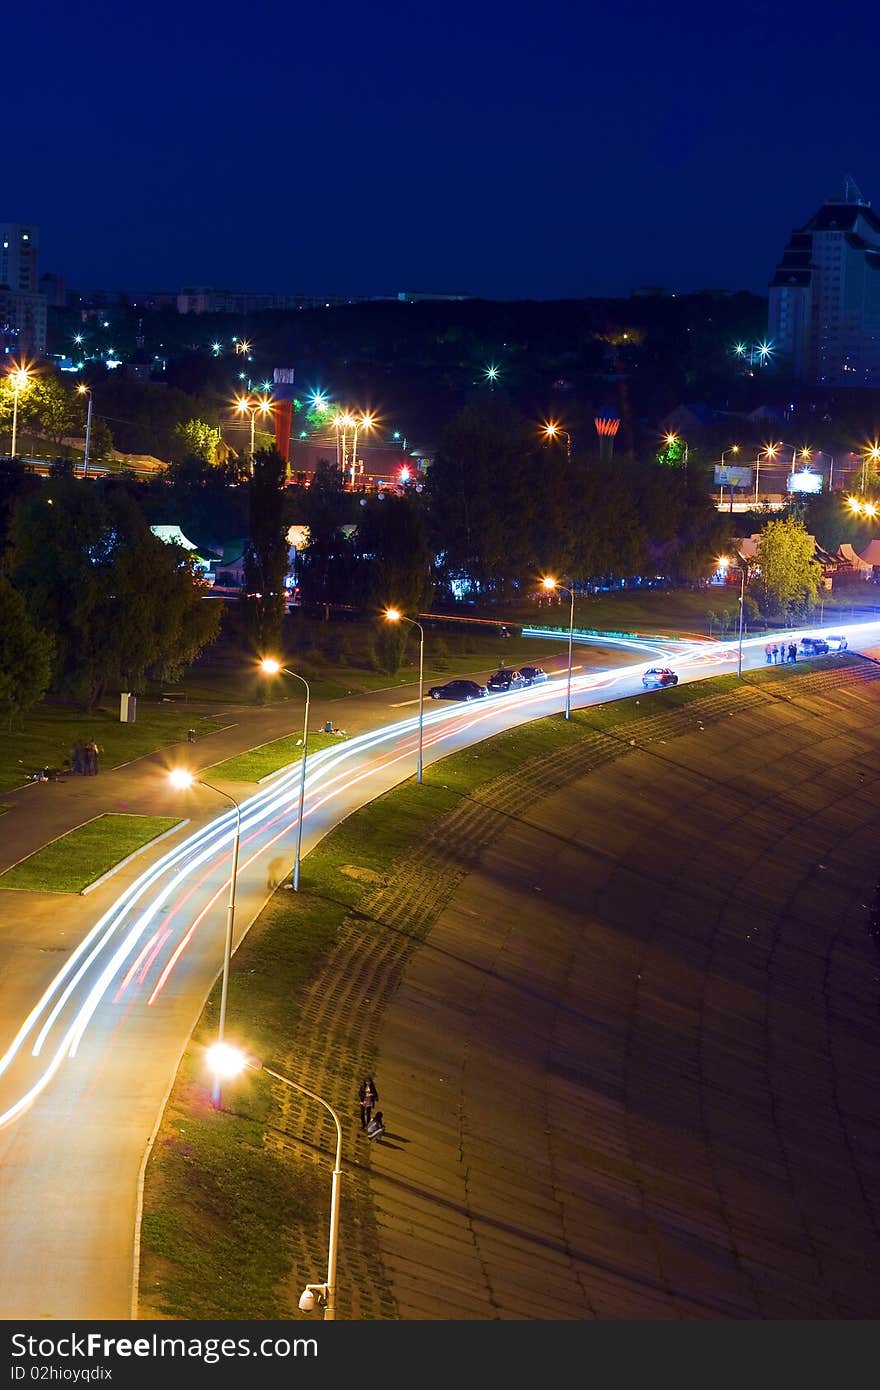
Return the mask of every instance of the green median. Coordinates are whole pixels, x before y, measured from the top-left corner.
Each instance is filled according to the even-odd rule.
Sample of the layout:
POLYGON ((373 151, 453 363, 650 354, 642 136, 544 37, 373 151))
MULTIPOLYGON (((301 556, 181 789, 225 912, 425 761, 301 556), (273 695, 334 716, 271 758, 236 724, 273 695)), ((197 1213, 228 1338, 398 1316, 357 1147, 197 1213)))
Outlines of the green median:
POLYGON ((61 893, 82 893, 87 887, 131 855, 151 844, 159 837, 182 823, 178 818, 106 814, 87 822, 53 841, 0 875, 0 889, 61 893))

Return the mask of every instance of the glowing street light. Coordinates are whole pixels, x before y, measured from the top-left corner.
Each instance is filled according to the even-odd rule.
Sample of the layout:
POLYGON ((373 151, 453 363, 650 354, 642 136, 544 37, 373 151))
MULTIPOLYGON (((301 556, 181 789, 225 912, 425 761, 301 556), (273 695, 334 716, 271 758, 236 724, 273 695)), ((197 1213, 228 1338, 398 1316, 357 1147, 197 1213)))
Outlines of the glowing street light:
POLYGON ((85 434, 83 466, 83 477, 87 477, 89 455, 90 439, 92 416, 92 393, 91 389, 83 384, 80 384, 77 388, 77 393, 81 395, 85 394, 88 398, 87 407, 86 430, 85 434))
POLYGON ((407 623, 418 629, 420 635, 419 658, 419 706, 418 729, 417 782, 422 784, 423 776, 423 677, 424 655, 424 631, 421 624, 405 616, 397 608, 387 608, 384 614, 385 620, 393 623, 402 622, 407 623))
POLYGON ((862 452, 861 489, 864 493, 866 486, 866 474, 867 466, 869 462, 877 466, 880 461, 880 444, 876 440, 865 446, 862 452))
POLYGON ((723 570, 732 569, 739 569, 741 576, 741 582, 739 628, 738 659, 738 678, 742 679, 743 628, 744 612, 744 589, 746 574, 746 566, 742 564, 738 566, 732 564, 730 557, 720 556, 717 562, 719 568, 723 570))
POLYGON ((298 819, 293 880, 293 889, 298 892, 299 884, 305 789, 310 689, 308 681, 297 673, 284 666, 274 658, 264 658, 259 665, 265 674, 273 675, 281 673, 291 675, 305 686, 305 699, 302 746, 298 819))
POLYGON ((11 455, 14 459, 16 453, 18 401, 20 393, 27 390, 31 381, 31 372, 25 367, 20 366, 7 373, 13 387, 13 415, 12 424, 11 455))
MULTIPOLYGON (((169 782, 175 789, 184 790, 196 785, 206 787, 228 800, 235 809, 236 817, 227 908, 226 928, 224 942, 221 996, 217 1041, 222 1046, 224 1040, 230 966, 233 942, 236 882, 237 878, 241 829, 241 810, 237 801, 228 793, 183 768, 176 768, 169 773, 169 782)), ((218 1080, 215 1089, 214 1102, 217 1107, 220 1103, 220 1089, 218 1080)))
POLYGON ((679 442, 682 446, 684 451, 684 462, 687 466, 689 454, 688 442, 682 437, 673 432, 668 432, 665 437, 665 442, 668 449, 679 442))
POLYGON ((352 488, 354 488, 357 462, 357 448, 358 432, 362 429, 368 432, 374 427, 375 421, 375 417, 371 413, 366 413, 354 420, 354 426, 352 452, 350 475, 352 488))
POLYGON ((547 441, 555 441, 560 434, 566 438, 566 449, 567 463, 571 461, 572 442, 570 433, 564 429, 555 421, 548 421, 542 428, 542 433, 547 441))
POLYGON ((563 592, 568 593, 570 600, 570 616, 568 654, 568 666, 565 709, 565 718, 570 720, 573 640, 574 596, 573 588, 567 587, 560 584, 552 577, 544 577, 541 582, 543 589, 547 592, 563 592))
POLYGON ((494 364, 489 364, 484 370, 485 379, 494 387, 495 382, 499 379, 500 372, 499 368, 494 364))
POLYGON ((326 1281, 322 1284, 307 1284, 300 1296, 298 1306, 302 1312, 313 1312, 316 1301, 322 1307, 324 1320, 335 1320, 337 1251, 339 1224, 339 1199, 341 1172, 342 1129, 338 1113, 326 1100, 297 1082, 247 1057, 237 1049, 226 1045, 215 1045, 207 1051, 208 1065, 216 1077, 232 1078, 247 1068, 260 1071, 323 1106, 332 1117, 336 1131, 336 1144, 335 1163, 332 1175, 330 1227, 326 1281))
POLYGON ((762 453, 766 461, 775 460, 778 452, 778 446, 774 444, 768 444, 756 454, 755 483, 755 489, 754 500, 756 504, 758 503, 759 489, 760 465, 762 453))
POLYGON ((263 418, 272 411, 272 403, 264 397, 254 401, 248 397, 238 397, 235 403, 236 412, 241 415, 250 414, 250 463, 252 476, 254 469, 255 445, 255 418, 259 413, 263 418))

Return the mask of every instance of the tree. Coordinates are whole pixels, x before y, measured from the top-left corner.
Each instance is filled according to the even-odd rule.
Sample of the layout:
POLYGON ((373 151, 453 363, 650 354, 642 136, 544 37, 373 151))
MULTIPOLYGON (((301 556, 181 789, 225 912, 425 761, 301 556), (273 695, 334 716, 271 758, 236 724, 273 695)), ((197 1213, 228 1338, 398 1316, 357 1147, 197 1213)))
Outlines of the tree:
POLYGON ((189 556, 179 546, 167 545, 152 534, 135 497, 125 488, 90 488, 69 477, 48 481, 39 494, 21 497, 13 515, 8 566, 13 583, 26 599, 32 621, 55 637, 56 651, 51 689, 90 708, 108 688, 139 691, 149 677, 168 681, 181 673, 218 632, 220 616, 218 606, 205 602, 189 556))
POLYGON ((324 459, 319 459, 309 488, 291 490, 300 521, 308 527, 309 538, 300 558, 300 586, 303 599, 308 602, 327 604, 340 601, 349 596, 353 561, 352 545, 343 528, 349 511, 349 495, 345 492, 340 468, 324 459))
POLYGON ((241 602, 245 630, 256 653, 265 654, 279 648, 284 611, 284 579, 287 571, 289 551, 284 515, 283 494, 286 466, 284 459, 275 449, 256 452, 249 488, 249 541, 245 556, 244 591, 241 602))
POLYGON ((756 587, 759 605, 764 614, 785 617, 813 606, 817 600, 822 571, 821 566, 815 558, 815 540, 795 516, 767 521, 761 531, 757 549, 756 564, 759 573, 756 587))
POLYGON ((6 713, 11 728, 16 717, 42 699, 49 685, 54 644, 50 636, 37 628, 31 620, 25 598, 15 590, 7 578, 0 576, 0 709, 6 713))
POLYGON ((220 430, 201 420, 193 418, 185 422, 176 424, 174 428, 175 439, 179 442, 183 457, 200 459, 212 465, 217 462, 218 448, 221 442, 220 430))

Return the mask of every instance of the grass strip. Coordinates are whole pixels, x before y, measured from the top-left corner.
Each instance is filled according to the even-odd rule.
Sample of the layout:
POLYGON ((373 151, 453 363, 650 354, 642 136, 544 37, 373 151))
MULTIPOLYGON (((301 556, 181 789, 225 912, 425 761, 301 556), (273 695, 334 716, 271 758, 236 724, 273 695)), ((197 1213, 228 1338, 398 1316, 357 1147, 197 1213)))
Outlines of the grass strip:
POLYGON ((9 889, 61 893, 78 893, 131 854, 149 844, 159 836, 180 823, 180 818, 106 814, 83 824, 52 842, 0 875, 0 889, 9 889))
MULTIPOLYGON (((214 765, 209 769, 212 776, 221 780, 258 783, 261 779, 283 768, 300 762, 302 751, 302 732, 271 741, 214 765)), ((340 743, 340 735, 310 732, 308 736, 307 763, 309 756, 332 744, 340 743)))

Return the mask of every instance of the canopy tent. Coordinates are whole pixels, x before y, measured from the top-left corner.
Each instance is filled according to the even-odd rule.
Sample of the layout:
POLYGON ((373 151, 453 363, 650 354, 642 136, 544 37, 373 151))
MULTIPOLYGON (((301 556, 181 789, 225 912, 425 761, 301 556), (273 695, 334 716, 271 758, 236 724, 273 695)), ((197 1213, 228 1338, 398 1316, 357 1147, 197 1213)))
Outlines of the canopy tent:
POLYGON ((880 539, 876 538, 871 540, 865 548, 859 553, 862 561, 868 566, 880 565, 880 539))
POLYGON ((839 559, 843 562, 849 564, 853 571, 869 571, 872 567, 870 563, 862 559, 850 543, 841 543, 838 548, 837 554, 839 559))

